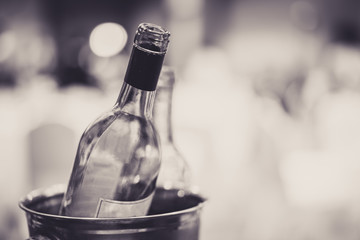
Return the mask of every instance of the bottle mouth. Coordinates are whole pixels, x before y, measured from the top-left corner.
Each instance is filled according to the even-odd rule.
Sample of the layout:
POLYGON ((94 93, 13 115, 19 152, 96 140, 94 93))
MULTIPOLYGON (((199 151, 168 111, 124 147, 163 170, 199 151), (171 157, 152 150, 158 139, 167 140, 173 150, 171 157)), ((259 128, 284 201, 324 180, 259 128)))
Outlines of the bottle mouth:
POLYGON ((166 53, 168 44, 169 43, 170 33, 168 30, 162 27, 155 24, 149 23, 141 23, 138 27, 137 31, 135 35, 134 42, 135 45, 143 49, 156 53, 166 53))

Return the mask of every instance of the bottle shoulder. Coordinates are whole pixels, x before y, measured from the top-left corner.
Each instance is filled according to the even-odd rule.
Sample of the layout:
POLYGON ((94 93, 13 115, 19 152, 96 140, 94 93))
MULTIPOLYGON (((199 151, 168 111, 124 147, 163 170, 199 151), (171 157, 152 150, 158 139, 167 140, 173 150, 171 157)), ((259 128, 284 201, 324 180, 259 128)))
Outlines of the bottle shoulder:
POLYGON ((160 153, 160 143, 156 131, 151 122, 143 118, 132 115, 130 114, 109 112, 111 113, 105 113, 92 123, 83 134, 80 141, 77 154, 77 160, 81 166, 85 166, 92 159, 101 158, 104 164, 106 159, 111 159, 108 161, 127 162, 137 158, 148 158, 150 162, 158 162, 160 153))
MULTIPOLYGON (((82 137, 80 144, 86 146, 90 144, 90 142, 97 145, 101 143, 108 145, 106 147, 132 144, 136 144, 141 143, 141 145, 150 145, 158 147, 159 142, 156 131, 153 125, 150 120, 134 115, 125 112, 117 111, 112 110, 103 114, 94 121, 85 131, 82 137)), ((106 146, 102 146, 105 148, 106 146)))
POLYGON ((104 130, 109 127, 115 127, 119 125, 120 123, 122 128, 133 128, 137 127, 141 128, 154 128, 153 123, 148 119, 142 117, 127 113, 117 109, 113 109, 111 110, 106 112, 102 114, 97 118, 88 126, 84 132, 84 134, 88 134, 94 132, 92 131, 98 132, 102 130, 104 130), (115 123, 115 126, 111 126, 114 125, 115 123))

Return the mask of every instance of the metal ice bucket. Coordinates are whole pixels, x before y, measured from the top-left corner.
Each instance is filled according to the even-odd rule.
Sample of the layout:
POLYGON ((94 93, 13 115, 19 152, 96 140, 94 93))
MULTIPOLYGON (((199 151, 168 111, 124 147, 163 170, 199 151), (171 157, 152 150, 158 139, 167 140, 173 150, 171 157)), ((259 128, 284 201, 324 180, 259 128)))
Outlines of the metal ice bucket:
POLYGON ((73 240, 77 239, 86 240, 148 240, 176 240, 195 240, 199 239, 200 215, 204 202, 203 198, 195 194, 185 194, 185 196, 179 195, 177 191, 169 191, 158 189, 156 193, 148 215, 143 217, 121 218, 84 218, 68 217, 57 215, 64 191, 64 186, 57 185, 46 189, 33 191, 20 201, 19 205, 26 213, 27 222, 30 236, 30 239, 50 239, 73 240))

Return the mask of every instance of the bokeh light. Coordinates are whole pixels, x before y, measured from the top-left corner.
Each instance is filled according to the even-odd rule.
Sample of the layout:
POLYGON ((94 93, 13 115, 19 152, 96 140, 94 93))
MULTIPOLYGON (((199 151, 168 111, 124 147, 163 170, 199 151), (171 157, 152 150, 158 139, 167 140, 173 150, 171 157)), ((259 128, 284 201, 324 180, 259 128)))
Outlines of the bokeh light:
POLYGON ((93 53, 100 57, 110 57, 115 55, 119 53, 125 46, 128 38, 127 33, 123 26, 120 25, 120 24, 108 22, 107 23, 103 23, 99 25, 94 28, 90 35, 90 39, 89 41, 90 47, 93 53))

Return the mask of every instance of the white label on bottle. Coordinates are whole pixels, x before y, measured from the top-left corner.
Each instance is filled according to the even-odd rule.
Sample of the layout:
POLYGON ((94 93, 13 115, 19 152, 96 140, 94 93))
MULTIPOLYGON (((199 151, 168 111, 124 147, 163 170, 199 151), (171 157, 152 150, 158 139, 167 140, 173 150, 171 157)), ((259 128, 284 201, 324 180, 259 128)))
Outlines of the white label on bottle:
POLYGON ((135 201, 119 201, 107 199, 100 198, 95 216, 97 218, 124 218, 131 217, 142 216, 146 215, 151 203, 154 193, 152 193, 147 197, 143 199, 135 201))

